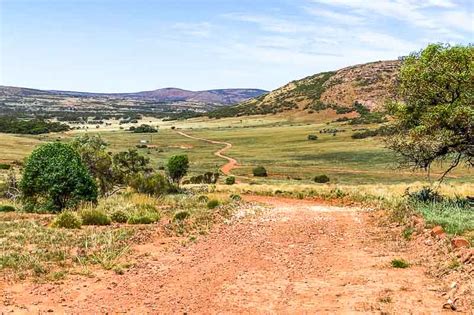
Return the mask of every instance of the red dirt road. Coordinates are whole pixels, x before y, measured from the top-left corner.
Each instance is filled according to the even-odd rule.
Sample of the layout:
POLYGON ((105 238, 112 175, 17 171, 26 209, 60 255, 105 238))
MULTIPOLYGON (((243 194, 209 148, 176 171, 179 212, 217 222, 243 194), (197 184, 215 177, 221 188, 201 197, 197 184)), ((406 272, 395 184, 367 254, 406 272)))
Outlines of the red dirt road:
POLYGON ((236 159, 230 157, 223 154, 224 152, 232 147, 232 144, 226 142, 218 141, 202 138, 192 136, 180 131, 177 133, 185 137, 197 140, 203 141, 214 144, 221 144, 226 146, 213 154, 228 161, 225 165, 223 165, 220 169, 224 175, 231 175, 230 171, 238 165, 238 163, 236 159))
POLYGON ((2 294, 5 312, 27 313, 44 311, 74 313, 157 313, 164 314, 187 313, 195 314, 230 313, 372 313, 388 312, 400 314, 413 313, 440 313, 444 302, 438 291, 438 284, 426 276, 422 267, 413 266, 406 269, 393 269, 389 262, 395 257, 404 257, 392 241, 386 239, 387 228, 374 225, 373 214, 360 209, 322 205, 315 202, 266 197, 245 197, 251 201, 264 202, 270 207, 260 215, 253 215, 230 224, 217 227, 208 235, 185 247, 177 246, 166 252, 158 242, 147 245, 147 254, 137 259, 138 263, 123 275, 116 275, 109 271, 92 278, 70 276, 63 284, 42 284, 24 283, 6 287, 2 294))

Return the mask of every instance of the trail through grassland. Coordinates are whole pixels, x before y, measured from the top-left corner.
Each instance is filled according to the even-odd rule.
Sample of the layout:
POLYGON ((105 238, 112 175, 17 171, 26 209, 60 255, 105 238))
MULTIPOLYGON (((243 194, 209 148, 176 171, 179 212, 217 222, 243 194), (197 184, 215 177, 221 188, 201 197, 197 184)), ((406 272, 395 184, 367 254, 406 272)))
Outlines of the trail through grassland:
POLYGON ((427 276, 421 266, 399 269, 392 268, 389 263, 393 258, 406 255, 386 236, 388 228, 376 225, 372 213, 356 208, 330 206, 311 201, 266 197, 248 196, 246 201, 264 203, 268 206, 262 214, 248 216, 216 228, 209 234, 187 245, 165 246, 158 235, 153 242, 134 248, 138 256, 134 265, 121 276, 105 270, 91 278, 72 275, 59 283, 25 283, 3 286, 2 291, 5 312, 32 313, 42 312, 75 313, 156 313, 165 314, 260 313, 421 313, 428 314, 441 312, 444 301, 439 292, 439 284, 427 276))
POLYGON ((191 139, 203 141, 210 143, 215 144, 225 145, 225 147, 220 149, 213 154, 217 156, 224 159, 228 161, 227 163, 223 165, 220 169, 224 175, 231 175, 231 170, 235 168, 238 164, 237 160, 224 154, 224 152, 231 148, 233 144, 226 142, 218 141, 202 138, 192 136, 181 131, 178 131, 178 134, 191 139))

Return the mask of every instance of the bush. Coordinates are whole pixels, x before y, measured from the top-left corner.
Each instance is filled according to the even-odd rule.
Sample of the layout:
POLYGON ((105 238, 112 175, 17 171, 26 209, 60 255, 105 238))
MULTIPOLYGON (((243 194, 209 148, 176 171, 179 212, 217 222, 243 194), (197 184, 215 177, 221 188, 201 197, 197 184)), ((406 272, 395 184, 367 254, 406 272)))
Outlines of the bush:
POLYGON ((201 175, 194 176, 189 179, 189 182, 192 184, 213 184, 217 183, 219 177, 219 173, 217 172, 207 172, 201 175))
POLYGON ((311 141, 317 140, 318 138, 316 135, 312 134, 311 134, 307 136, 307 139, 311 141))
POLYGON ((259 166, 253 169, 253 176, 258 177, 267 177, 268 175, 266 170, 263 166, 259 166))
POLYGON ((82 224, 85 225, 100 225, 98 226, 106 225, 110 225, 111 223, 111 218, 105 213, 99 210, 95 209, 87 209, 89 210, 84 210, 80 212, 80 215, 82 220, 82 224))
POLYGON ((230 197, 231 200, 237 201, 241 201, 242 199, 240 195, 236 194, 231 194, 230 197))
POLYGON ((397 268, 405 268, 409 267, 409 263, 403 259, 393 259, 391 262, 392 267, 397 268))
POLYGON ((129 184, 132 188, 138 192, 151 195, 158 196, 163 195, 175 191, 173 185, 161 174, 157 173, 151 174, 147 174, 139 173, 132 177, 129 184))
POLYGON ((314 177, 313 181, 317 183, 326 183, 330 181, 330 178, 326 175, 319 175, 314 177))
POLYGON ((230 176, 226 178, 225 182, 227 185, 231 185, 235 184, 235 180, 236 181, 234 176, 230 176))
POLYGON ((181 180, 187 173, 189 166, 189 161, 187 155, 175 155, 171 157, 170 157, 167 163, 167 167, 168 173, 172 181, 179 184, 181 180))
POLYGON ((128 221, 129 217, 129 216, 125 211, 121 210, 116 210, 111 214, 111 218, 113 222, 121 223, 125 223, 128 221))
POLYGON ((219 204, 220 204, 218 200, 214 199, 210 200, 209 200, 207 204, 207 208, 209 209, 213 209, 219 206, 219 204))
POLYGON ((11 165, 2 163, 0 163, 0 170, 9 170, 11 167, 11 165))
POLYGON ((173 217, 173 221, 182 221, 186 219, 190 216, 190 213, 188 211, 182 210, 183 211, 178 211, 173 217))
POLYGON ((16 211, 15 207, 14 207, 10 205, 0 205, 0 212, 12 212, 16 211))
POLYGON ((130 127, 130 131, 132 131, 135 133, 157 133, 158 131, 155 127, 145 124, 143 124, 138 127, 130 127))
POLYGON ((153 205, 145 204, 144 205, 140 205, 138 209, 133 213, 129 216, 127 223, 132 224, 149 224, 154 223, 160 220, 161 217, 160 214, 153 205))
POLYGON ((51 225, 52 227, 59 228, 73 229, 77 229, 81 228, 82 222, 79 216, 75 213, 71 211, 65 211, 56 216, 51 225))
POLYGON ((409 199, 413 201, 426 202, 440 202, 444 199, 443 198, 440 194, 431 188, 429 187, 424 187, 420 190, 412 193, 408 193, 408 195, 409 199))
POLYGON ((31 209, 37 206, 45 210, 52 211, 60 211, 66 207, 73 208, 77 206, 81 201, 89 201, 96 202, 98 192, 95 180, 90 175, 80 156, 70 145, 57 142, 43 145, 33 151, 27 160, 25 166, 19 186, 27 208, 31 209))

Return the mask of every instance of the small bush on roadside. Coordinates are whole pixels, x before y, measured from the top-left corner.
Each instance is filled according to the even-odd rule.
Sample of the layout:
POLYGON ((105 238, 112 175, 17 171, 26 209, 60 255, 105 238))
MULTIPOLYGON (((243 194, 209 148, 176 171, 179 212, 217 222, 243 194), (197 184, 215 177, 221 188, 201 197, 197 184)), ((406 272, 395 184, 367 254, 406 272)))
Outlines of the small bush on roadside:
POLYGON ((190 216, 190 213, 188 211, 184 210, 183 210, 175 213, 173 217, 173 221, 182 221, 186 219, 190 216))
POLYGON ((326 183, 330 181, 329 177, 326 175, 319 175, 314 177, 313 181, 317 183, 326 183))
POLYGON ((259 166, 253 169, 253 176, 258 177, 266 177, 268 176, 267 171, 263 166, 259 166))
POLYGON ((219 206, 219 201, 215 199, 211 199, 213 200, 209 200, 207 204, 207 208, 209 209, 213 209, 219 206))
POLYGON ((395 268, 405 268, 409 267, 409 263, 403 259, 399 258, 401 259, 393 259, 391 262, 392 267, 395 268))
POLYGON ((225 182, 227 185, 231 185, 235 184, 235 180, 236 181, 234 176, 230 176, 226 178, 225 182))
POLYGON ((125 223, 128 221, 129 217, 129 216, 125 211, 121 210, 116 210, 111 214, 111 218, 113 222, 120 223, 125 223))
POLYGON ((0 205, 0 212, 11 212, 16 211, 16 208, 10 205, 0 205))
POLYGON ((409 193, 407 193, 409 198, 413 201, 428 202, 439 202, 443 200, 443 197, 437 192, 431 188, 429 187, 424 187, 420 190, 415 192, 409 193))
POLYGON ((81 228, 82 222, 80 217, 75 213, 71 211, 65 211, 60 214, 56 216, 51 225, 52 227, 59 228, 73 229, 77 229, 81 228))
POLYGON ((83 225, 98 225, 100 226, 105 225, 109 225, 111 224, 111 220, 109 216, 106 213, 96 209, 88 209, 86 210, 82 210, 80 213, 83 225))

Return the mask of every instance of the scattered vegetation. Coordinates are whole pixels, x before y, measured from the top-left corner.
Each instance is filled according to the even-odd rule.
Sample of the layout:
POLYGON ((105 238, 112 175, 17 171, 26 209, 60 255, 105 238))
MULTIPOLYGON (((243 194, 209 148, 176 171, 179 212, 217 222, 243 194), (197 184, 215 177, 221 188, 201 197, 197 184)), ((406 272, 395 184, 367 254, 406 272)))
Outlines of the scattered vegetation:
POLYGON ((158 131, 156 128, 147 124, 143 124, 137 127, 133 127, 135 126, 130 127, 129 130, 134 132, 135 133, 157 133, 158 131))
POLYGON ((207 208, 209 209, 213 209, 219 206, 219 201, 215 199, 212 199, 207 202, 207 208))
POLYGON ((307 136, 307 139, 311 141, 317 140, 318 139, 317 135, 311 134, 307 136))
POLYGON ((16 211, 16 208, 14 206, 8 205, 0 205, 0 212, 12 212, 16 211))
POLYGON ((80 212, 80 216, 82 220, 82 224, 85 225, 96 225, 100 226, 105 225, 110 225, 112 221, 110 217, 105 213, 102 211, 97 209, 91 208, 92 209, 87 209, 83 210, 80 212))
POLYGON ((226 177, 225 181, 226 185, 231 185, 235 184, 236 180, 234 176, 230 176, 226 177))

